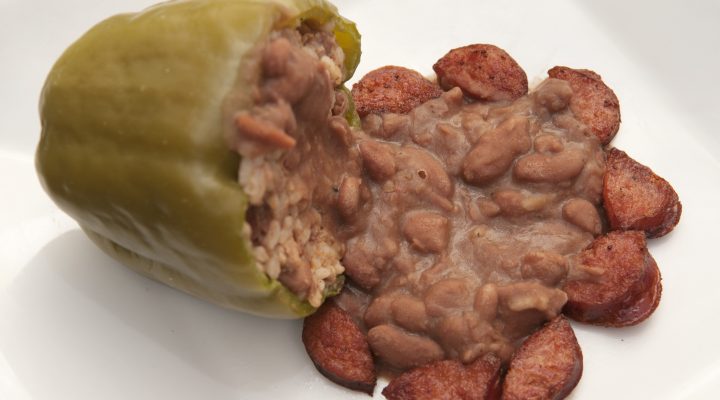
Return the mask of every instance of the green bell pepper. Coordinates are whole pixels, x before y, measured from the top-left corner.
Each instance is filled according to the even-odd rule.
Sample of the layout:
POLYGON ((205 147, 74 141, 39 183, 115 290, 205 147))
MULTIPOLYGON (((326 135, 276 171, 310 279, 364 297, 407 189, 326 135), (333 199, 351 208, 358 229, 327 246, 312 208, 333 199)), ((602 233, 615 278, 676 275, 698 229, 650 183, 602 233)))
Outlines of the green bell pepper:
POLYGON ((354 24, 338 15, 335 7, 323 0, 189 0, 165 2, 138 13, 114 16, 93 27, 61 56, 47 78, 40 101, 42 132, 36 156, 36 166, 42 185, 59 207, 73 217, 92 240, 109 255, 142 274, 219 305, 259 315, 283 318, 298 318, 313 312, 314 308, 258 269, 251 253, 251 246, 244 228, 248 200, 237 180, 239 156, 228 148, 225 136, 227 119, 222 110, 230 99, 235 110, 252 106, 251 89, 260 77, 257 48, 276 30, 295 27, 302 23, 319 26, 333 22, 336 40, 345 52, 344 77, 350 78, 360 58, 359 35, 354 24))

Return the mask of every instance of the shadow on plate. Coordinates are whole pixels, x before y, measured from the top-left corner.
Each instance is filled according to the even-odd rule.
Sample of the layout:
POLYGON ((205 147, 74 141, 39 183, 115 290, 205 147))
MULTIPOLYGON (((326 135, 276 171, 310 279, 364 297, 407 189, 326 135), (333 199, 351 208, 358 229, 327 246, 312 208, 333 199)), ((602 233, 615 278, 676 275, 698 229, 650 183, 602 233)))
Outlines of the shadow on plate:
MULTIPOLYGON (((142 277, 116 263, 95 247, 80 230, 72 230, 49 242, 24 268, 9 289, 4 311, 6 328, 2 335, 5 355, 23 384, 31 388, 54 380, 58 387, 103 384, 89 381, 93 376, 108 379, 102 375, 114 374, 123 386, 139 385, 137 393, 166 385, 177 387, 221 387, 222 393, 235 392, 248 393, 263 392, 284 382, 296 384, 313 385, 307 379, 316 375, 310 361, 305 354, 300 338, 301 322, 264 319, 219 308, 142 277), (197 380, 196 385, 183 379, 197 380)), ((104 386, 118 385, 117 380, 104 386)))

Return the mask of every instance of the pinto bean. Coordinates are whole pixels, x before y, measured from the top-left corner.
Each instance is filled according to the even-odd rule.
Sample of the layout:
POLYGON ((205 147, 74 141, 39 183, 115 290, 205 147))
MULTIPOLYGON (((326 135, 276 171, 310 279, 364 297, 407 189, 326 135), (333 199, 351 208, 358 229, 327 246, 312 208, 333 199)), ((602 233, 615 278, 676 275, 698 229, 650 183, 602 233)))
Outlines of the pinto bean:
POLYGON ((637 324, 650 316, 659 303, 661 291, 660 275, 656 263, 648 251, 644 234, 639 231, 613 231, 594 240, 578 257, 578 268, 590 268, 599 272, 595 274, 581 274, 568 280, 563 289, 568 294, 568 302, 564 310, 565 314, 578 321, 605 326, 625 326, 637 324))
POLYGON ((494 320, 497 314, 498 302, 497 286, 491 282, 482 286, 477 290, 474 301, 474 308, 476 313, 480 319, 488 321, 494 320))
POLYGON ((428 100, 438 97, 442 94, 442 90, 434 83, 426 79, 416 71, 397 66, 385 66, 370 72, 361 78, 352 88, 351 92, 358 114, 362 117, 372 113, 379 114, 390 112, 395 113, 408 113, 414 108, 428 100))
POLYGON ((391 312, 391 307, 395 297, 391 294, 390 294, 377 297, 370 303, 365 312, 363 318, 367 327, 372 327, 392 322, 393 318, 391 312))
POLYGON ((493 193, 493 198, 494 202, 500 209, 502 214, 509 216, 521 216, 521 215, 542 210, 553 197, 545 194, 531 194, 527 195, 518 190, 510 189, 501 189, 493 193))
POLYGON ((496 216, 500 214, 501 210, 498 204, 491 200, 482 198, 477 201, 478 207, 481 213, 486 217, 491 218, 496 216))
POLYGON ((372 394, 376 383, 376 375, 372 357, 366 337, 352 319, 349 314, 336 305, 334 301, 329 300, 320 307, 316 313, 306 318, 303 325, 302 340, 309 356, 319 371, 332 381, 348 388, 372 394))
POLYGON ((600 235, 602 228, 602 226, 599 214, 597 208, 590 202, 584 199, 578 198, 572 198, 563 205, 562 212, 563 218, 567 221, 594 235, 600 235))
POLYGON ((523 200, 525 197, 520 191, 511 189, 502 189, 493 193, 493 200, 499 207, 502 213, 509 216, 517 216, 527 213, 522 204, 523 200))
POLYGON ((390 366, 402 370, 420 366, 430 362, 440 360, 444 358, 444 351, 436 342, 429 338, 422 336, 413 335, 391 325, 378 325, 369 330, 368 335, 368 340, 370 347, 375 355, 390 366))
POLYGON ((360 186, 362 182, 359 178, 355 177, 347 176, 343 180, 338 189, 337 207, 340 214, 345 220, 350 221, 356 216, 360 206, 360 186))
POLYGON ((342 261, 347 275, 356 284, 364 289, 369 290, 376 286, 380 281, 380 274, 381 264, 385 261, 380 257, 376 257, 376 252, 369 248, 367 243, 362 240, 351 240, 347 245, 347 249, 342 261))
POLYGON ((538 325, 559 315, 567 300, 567 296, 562 290, 545 286, 539 282, 529 281, 523 281, 503 286, 497 286, 499 303, 498 313, 505 322, 504 330, 507 334, 530 331, 538 325))
POLYGON ((475 312, 462 312, 452 314, 443 318, 435 325, 432 333, 445 350, 448 358, 458 359, 467 363, 472 361, 480 355, 495 350, 491 347, 496 344, 487 342, 497 338, 497 334, 490 321, 483 321, 475 312))
POLYGON ((523 279, 535 279, 548 286, 555 286, 567 276, 568 270, 568 264, 567 259, 558 253, 541 251, 527 253, 522 259, 521 272, 523 279))
POLYGON ((442 163, 425 150, 408 146, 404 146, 398 154, 398 158, 406 165, 404 166, 415 174, 428 186, 434 191, 444 197, 449 198, 454 193, 454 186, 442 163))
POLYGON ((383 137, 389 138, 397 134, 404 134, 407 130, 411 124, 411 120, 408 115, 402 114, 391 113, 387 113, 382 115, 382 127, 384 132, 383 137))
POLYGON ((545 400, 562 399, 570 394, 581 378, 583 367, 583 358, 581 350, 571 326, 563 316, 558 316, 525 340, 512 357, 503 385, 502 400, 523 400, 532 399, 545 400))
POLYGON ((480 185, 488 184, 505 173, 510 167, 515 157, 526 152, 530 149, 531 143, 528 132, 529 128, 528 120, 523 117, 511 117, 500 124, 493 130, 481 136, 475 146, 465 157, 462 169, 463 177, 469 184, 480 185))
POLYGON ((383 182, 392 176, 396 170, 396 166, 392 146, 373 140, 365 140, 359 144, 360 154, 362 158, 364 167, 370 177, 377 182, 383 182))
POLYGON ((564 80, 570 83, 573 93, 570 103, 570 108, 575 116, 589 127, 602 144, 606 145, 613 139, 617 132, 621 121, 619 101, 614 92, 604 83, 599 75, 592 71, 584 69, 572 69, 567 67, 557 66, 547 71, 550 77, 564 80))
POLYGON ((499 286, 497 289, 500 301, 509 311, 518 312, 531 309, 540 311, 550 317, 557 315, 568 298, 561 290, 545 286, 535 282, 518 282, 503 286, 499 286))
POLYGON ((278 127, 272 122, 253 117, 247 112, 240 112, 235 115, 234 120, 238 133, 242 138, 252 142, 244 145, 240 150, 245 154, 253 155, 263 151, 260 149, 290 149, 296 145, 296 139, 286 133, 286 131, 278 127))
POLYGON ((678 224, 682 211, 682 207, 677 194, 668 182, 654 173, 651 169, 630 158, 625 152, 613 148, 607 152, 607 172, 604 178, 603 187, 603 196, 605 209, 612 229, 631 230, 643 230, 648 238, 660 237, 670 232, 678 224))
POLYGON ((290 261, 280 267, 281 269, 277 279, 286 287, 301 298, 306 298, 313 285, 314 278, 312 274, 312 270, 306 265, 306 261, 297 259, 295 263, 290 261))
POLYGON ((402 231, 403 234, 413 247, 422 252, 438 253, 446 249, 449 240, 450 222, 446 217, 438 213, 426 211, 413 211, 406 214, 403 220, 402 231))
POLYGON ((427 330, 428 318, 424 302, 412 296, 406 295, 398 295, 393 301, 391 307, 392 316, 396 324, 410 331, 417 332, 423 332, 427 330))
POLYGON ((541 107, 552 113, 555 113, 567 108, 571 100, 573 93, 571 86, 568 82, 559 79, 549 78, 544 81, 534 90, 532 94, 539 105, 541 107))
POLYGON ((586 152, 580 149, 567 149, 563 151, 555 154, 534 153, 523 157, 518 160, 514 168, 513 173, 515 178, 522 181, 537 182, 548 182, 557 183, 570 180, 578 176, 582 171, 587 159, 586 152))
POLYGON ((466 365, 456 360, 444 360, 431 363, 404 373, 392 380, 381 393, 389 400, 496 400, 500 397, 501 385, 501 360, 493 355, 487 355, 476 360, 470 364, 466 365))
POLYGON ((536 137, 534 143, 534 148, 536 152, 541 153, 558 153, 564 150, 564 145, 560 139, 556 136, 552 134, 543 134, 536 137))
POLYGON ((528 83, 526 74, 513 58, 503 50, 495 46, 487 44, 475 44, 453 49, 439 60, 433 67, 438 77, 438 81, 445 91, 457 86, 461 88, 466 96, 481 100, 491 101, 504 100, 513 100, 523 96, 528 92, 528 83))
POLYGON ((432 316, 441 316, 447 313, 447 310, 451 310, 469 305, 470 301, 469 289, 465 281, 461 279, 452 278, 439 281, 427 289, 423 298, 428 314, 432 316))

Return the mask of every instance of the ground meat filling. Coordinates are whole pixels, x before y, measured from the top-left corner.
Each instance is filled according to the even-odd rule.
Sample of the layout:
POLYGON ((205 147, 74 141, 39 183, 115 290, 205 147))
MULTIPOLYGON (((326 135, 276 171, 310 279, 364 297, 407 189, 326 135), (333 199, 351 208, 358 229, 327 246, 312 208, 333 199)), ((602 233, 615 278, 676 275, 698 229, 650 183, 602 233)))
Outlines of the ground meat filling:
POLYGON ((339 288, 341 282, 337 277, 345 271, 340 261, 344 252, 342 218, 336 207, 339 188, 357 178, 361 171, 357 152, 350 147, 351 133, 344 116, 349 102, 343 93, 334 89, 342 80, 343 52, 336 44, 330 29, 317 31, 303 27, 298 30, 286 30, 274 33, 260 52, 261 78, 257 88, 255 106, 249 110, 238 112, 233 116, 237 134, 236 149, 242 157, 239 169, 239 181, 249 198, 250 206, 247 212, 247 233, 251 240, 257 265, 272 279, 277 279, 300 298, 318 307, 327 293, 339 288))
POLYGON ((561 289, 578 253, 603 231, 599 210, 605 161, 599 140, 567 108, 573 92, 567 82, 549 78, 532 92, 514 101, 471 102, 456 87, 414 109, 410 114, 370 114, 363 119, 364 134, 358 134, 358 148, 363 162, 364 180, 372 194, 373 207, 359 214, 366 223, 348 241, 343 263, 350 281, 337 302, 354 317, 368 333, 369 344, 378 361, 394 370, 403 370, 447 357, 468 363, 489 352, 508 360, 517 341, 560 313, 568 297, 561 289))

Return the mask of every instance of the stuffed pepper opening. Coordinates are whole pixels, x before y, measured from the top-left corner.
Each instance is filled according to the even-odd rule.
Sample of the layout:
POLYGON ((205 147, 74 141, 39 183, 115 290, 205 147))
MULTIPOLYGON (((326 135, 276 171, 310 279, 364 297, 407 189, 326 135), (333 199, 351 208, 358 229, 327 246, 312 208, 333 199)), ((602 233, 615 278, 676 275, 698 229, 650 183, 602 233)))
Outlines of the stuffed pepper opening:
POLYGON ((251 241, 257 267, 272 279, 277 279, 300 299, 308 301, 314 307, 319 306, 327 295, 337 292, 342 284, 340 277, 344 270, 341 261, 344 251, 343 213, 338 207, 352 182, 357 182, 362 168, 352 147, 352 133, 346 117, 351 101, 341 85, 346 78, 343 74, 344 52, 336 42, 332 24, 317 26, 303 24, 299 28, 276 31, 257 49, 260 74, 257 84, 252 90, 252 107, 228 112, 233 124, 232 146, 241 156, 238 179, 248 197, 250 205, 246 213, 245 233, 251 241))

